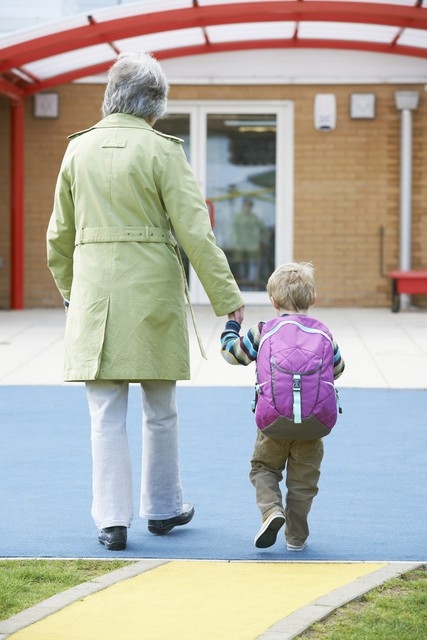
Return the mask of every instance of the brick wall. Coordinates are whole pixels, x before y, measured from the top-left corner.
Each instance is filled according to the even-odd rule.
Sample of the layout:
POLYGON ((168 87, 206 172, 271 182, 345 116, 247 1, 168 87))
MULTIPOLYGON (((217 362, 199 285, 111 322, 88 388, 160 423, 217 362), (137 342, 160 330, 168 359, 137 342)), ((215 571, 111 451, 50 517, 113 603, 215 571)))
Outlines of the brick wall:
POLYGON ((319 298, 319 305, 380 306, 388 304, 389 282, 381 276, 381 238, 384 237, 384 266, 386 270, 397 266, 397 225, 399 190, 398 144, 399 136, 399 115, 393 105, 394 95, 391 87, 375 88, 377 107, 375 120, 351 120, 349 116, 350 93, 367 90, 362 87, 322 87, 321 91, 334 93, 337 97, 337 129, 332 132, 317 132, 313 130, 312 121, 314 90, 306 91, 304 97, 298 100, 295 122, 295 220, 295 258, 312 260, 316 266, 319 298))
MULTIPOLYGON (((244 86, 179 86, 171 88, 170 100, 260 100, 260 95, 267 100, 292 100, 295 104, 294 150, 295 154, 295 220, 294 259, 314 261, 316 269, 319 306, 388 306, 390 302, 390 283, 381 273, 398 267, 399 221, 399 174, 400 115, 394 104, 394 92, 403 88, 391 85, 365 86, 306 86, 302 85, 244 86), (337 130, 330 132, 317 132, 313 125, 313 102, 316 93, 334 93, 337 98, 337 130), (349 116, 350 94, 358 92, 371 92, 376 94, 376 116, 374 120, 351 120, 349 116)), ((25 307, 55 307, 60 301, 46 266, 45 249, 45 233, 52 206, 54 186, 69 133, 86 128, 101 118, 100 109, 104 86, 79 84, 60 86, 60 117, 56 120, 33 119, 31 98, 26 102, 25 126, 25 307)), ((404 90, 419 90, 421 101, 413 116, 413 268, 427 269, 427 182, 423 176, 427 158, 427 105, 422 86, 404 86, 404 90)), ((0 146, 0 256, 4 260, 0 271, 0 308, 9 308, 9 109, 6 101, 0 99, 0 134, 4 144, 0 146)))

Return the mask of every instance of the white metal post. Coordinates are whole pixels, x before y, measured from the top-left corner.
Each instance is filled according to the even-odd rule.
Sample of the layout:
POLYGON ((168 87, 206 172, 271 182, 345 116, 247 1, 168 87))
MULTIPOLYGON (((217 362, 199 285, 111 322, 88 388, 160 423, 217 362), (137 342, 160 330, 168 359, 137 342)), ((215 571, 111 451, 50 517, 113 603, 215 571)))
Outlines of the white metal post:
POLYGON ((411 256, 412 252, 411 247, 412 197, 412 112, 408 109, 401 110, 401 125, 400 178, 400 270, 411 270, 411 256))
MULTIPOLYGON (((416 109, 418 105, 419 96, 418 92, 403 91, 395 93, 396 108, 401 111, 400 159, 400 237, 399 268, 403 271, 407 271, 411 269, 412 263, 412 136, 412 111, 416 109)), ((408 308, 410 305, 410 296, 407 294, 401 294, 401 308, 408 308)))

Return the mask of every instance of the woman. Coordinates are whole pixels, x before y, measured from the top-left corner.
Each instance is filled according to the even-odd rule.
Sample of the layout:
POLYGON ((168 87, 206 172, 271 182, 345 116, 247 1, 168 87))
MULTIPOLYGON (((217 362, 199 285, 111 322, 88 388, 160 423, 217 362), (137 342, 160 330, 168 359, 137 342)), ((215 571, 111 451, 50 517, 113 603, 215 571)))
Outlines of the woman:
POLYGON ((127 532, 133 517, 132 474, 126 431, 126 416, 129 381, 141 384, 143 417, 143 460, 141 484, 140 516, 148 520, 148 530, 157 535, 168 533, 175 526, 187 524, 194 515, 193 505, 183 503, 178 454, 178 421, 175 392, 177 380, 190 378, 188 337, 185 303, 186 283, 176 241, 182 246, 204 287, 217 316, 226 315, 241 322, 243 318, 243 300, 223 253, 216 244, 204 199, 182 149, 182 140, 156 132, 152 125, 166 110, 168 85, 159 63, 147 54, 121 55, 110 70, 102 108, 104 118, 90 129, 73 135, 63 159, 55 191, 54 206, 47 233, 48 265, 68 309, 65 334, 65 381, 85 381, 91 421, 93 472, 93 492, 92 515, 99 532, 98 539, 108 550, 126 549, 127 532))

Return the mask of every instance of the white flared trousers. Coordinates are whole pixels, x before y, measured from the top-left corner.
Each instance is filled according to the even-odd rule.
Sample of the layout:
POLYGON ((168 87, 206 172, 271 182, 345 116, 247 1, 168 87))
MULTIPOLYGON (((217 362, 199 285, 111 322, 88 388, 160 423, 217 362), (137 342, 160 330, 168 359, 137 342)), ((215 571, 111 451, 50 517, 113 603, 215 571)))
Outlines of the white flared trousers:
MULTIPOLYGON (((127 381, 113 381, 98 380, 85 382, 91 423, 91 432, 93 471, 93 491, 92 516, 98 529, 113 526, 130 526, 134 514, 132 468, 126 425, 129 385, 127 381)), ((180 514, 182 510, 182 489, 179 465, 179 429, 176 402, 176 381, 142 381, 142 459, 140 517, 148 519, 167 519, 180 514)))

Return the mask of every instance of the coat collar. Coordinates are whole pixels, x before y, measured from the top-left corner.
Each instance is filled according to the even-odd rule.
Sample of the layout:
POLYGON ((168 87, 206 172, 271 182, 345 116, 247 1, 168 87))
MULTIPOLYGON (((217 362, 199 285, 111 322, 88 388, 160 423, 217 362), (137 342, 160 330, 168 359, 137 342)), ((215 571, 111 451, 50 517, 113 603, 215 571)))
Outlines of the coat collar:
POLYGON ((162 133, 156 130, 142 118, 134 115, 118 113, 114 113, 106 117, 88 129, 76 132, 68 136, 68 139, 72 139, 84 134, 94 129, 111 128, 133 128, 142 129, 154 132, 156 134, 182 144, 183 140, 174 136, 162 133))
POLYGON ((107 116, 100 121, 91 128, 125 127, 128 128, 141 128, 145 129, 152 130, 152 128, 143 118, 136 116, 128 114, 118 113, 114 113, 108 116, 107 116))
POLYGON ((79 131, 69 135, 67 139, 72 139, 90 131, 96 128, 108 128, 113 127, 138 128, 152 130, 152 127, 142 118, 128 114, 115 113, 107 116, 91 127, 87 129, 79 131))

